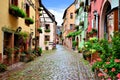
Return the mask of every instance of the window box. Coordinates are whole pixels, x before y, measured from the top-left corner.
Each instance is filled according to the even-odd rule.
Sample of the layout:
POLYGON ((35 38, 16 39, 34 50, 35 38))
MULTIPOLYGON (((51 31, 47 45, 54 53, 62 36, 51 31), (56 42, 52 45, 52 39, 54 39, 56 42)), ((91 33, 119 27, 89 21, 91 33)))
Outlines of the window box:
POLYGON ((12 5, 10 5, 9 9, 9 13, 14 16, 17 17, 25 18, 26 16, 26 14, 23 10, 16 6, 12 5))
POLYGON ((50 32, 50 29, 46 29, 45 32, 50 32))
POLYGON ((33 19, 28 17, 29 18, 25 18, 25 23, 28 24, 33 24, 34 22, 34 20, 33 19))
POLYGON ((42 29, 40 28, 39 28, 36 30, 40 33, 42 33, 42 29))

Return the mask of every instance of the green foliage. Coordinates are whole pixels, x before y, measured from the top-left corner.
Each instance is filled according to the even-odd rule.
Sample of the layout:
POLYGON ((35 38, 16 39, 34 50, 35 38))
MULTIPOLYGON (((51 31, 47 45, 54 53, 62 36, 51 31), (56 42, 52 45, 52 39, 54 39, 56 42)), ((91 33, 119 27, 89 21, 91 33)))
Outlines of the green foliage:
POLYGON ((25 23, 29 24, 33 24, 34 22, 35 21, 31 18, 27 17, 25 19, 25 23))
POLYGON ((19 35, 19 39, 22 39, 24 43, 25 43, 28 37, 28 33, 26 32, 21 32, 17 35, 19 35))
POLYGON ((80 7, 83 7, 84 6, 84 2, 82 0, 80 3, 80 7))
POLYGON ((10 12, 11 14, 19 17, 24 18, 26 17, 26 14, 23 10, 18 7, 14 5, 10 5, 10 12))
POLYGON ((39 28, 36 30, 40 33, 42 33, 42 29, 40 28, 39 28))
POLYGON ((0 63, 0 72, 3 72, 7 70, 7 66, 4 64, 0 63))
POLYGON ((50 32, 50 29, 46 29, 45 32, 50 32))
POLYGON ((103 61, 98 62, 98 61, 94 63, 92 67, 93 71, 95 71, 93 70, 99 68, 103 70, 107 70, 106 75, 107 73, 108 77, 110 77, 114 80, 116 79, 116 76, 119 72, 120 74, 120 33, 119 32, 115 32, 113 38, 112 36, 112 41, 111 42, 107 42, 109 41, 105 39, 100 40, 99 43, 101 49, 101 53, 100 56, 102 60, 103 61))
POLYGON ((73 47, 77 46, 77 42, 75 41, 72 42, 73 47))
POLYGON ((39 57, 40 55, 41 57, 42 50, 43 49, 39 47, 37 49, 39 57))

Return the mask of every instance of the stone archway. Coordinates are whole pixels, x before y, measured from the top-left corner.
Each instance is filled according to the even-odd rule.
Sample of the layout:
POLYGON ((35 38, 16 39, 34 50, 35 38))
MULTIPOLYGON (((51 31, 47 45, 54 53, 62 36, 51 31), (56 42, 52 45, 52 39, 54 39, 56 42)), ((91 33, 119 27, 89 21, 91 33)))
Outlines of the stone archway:
POLYGON ((107 14, 111 9, 111 5, 109 1, 107 0, 103 6, 102 10, 101 11, 101 18, 100 31, 100 36, 99 34, 100 38, 107 38, 108 40, 108 34, 107 21, 107 14), (103 35, 106 34, 106 36, 103 35))

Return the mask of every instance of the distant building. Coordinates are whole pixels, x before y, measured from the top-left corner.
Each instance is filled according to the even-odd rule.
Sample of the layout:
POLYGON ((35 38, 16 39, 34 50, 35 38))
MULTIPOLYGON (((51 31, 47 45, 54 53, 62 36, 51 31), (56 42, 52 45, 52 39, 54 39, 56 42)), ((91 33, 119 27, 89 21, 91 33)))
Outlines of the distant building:
POLYGON ((67 38, 67 35, 72 32, 74 32, 75 26, 75 2, 74 2, 64 11, 63 18, 63 22, 62 26, 63 30, 62 32, 63 38, 63 44, 67 47, 71 49, 72 47, 72 38, 67 38))
POLYGON ((40 26, 42 30, 42 33, 38 34, 40 35, 39 46, 44 50, 50 50, 54 48, 56 41, 56 30, 57 22, 55 20, 55 16, 49 11, 45 8, 43 4, 41 4, 41 7, 42 9, 40 13, 41 13, 40 20, 41 25, 40 23, 41 26, 40 26))

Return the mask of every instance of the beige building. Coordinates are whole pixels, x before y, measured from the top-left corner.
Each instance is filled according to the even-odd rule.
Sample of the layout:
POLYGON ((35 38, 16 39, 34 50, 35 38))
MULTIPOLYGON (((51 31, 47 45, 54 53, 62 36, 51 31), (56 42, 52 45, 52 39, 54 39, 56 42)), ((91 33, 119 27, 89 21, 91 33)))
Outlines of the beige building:
MULTIPOLYGON (((20 60, 17 60, 19 56, 18 57, 19 53, 25 52, 26 50, 26 52, 30 49, 35 47, 34 43, 33 45, 32 43, 32 39, 35 38, 35 17, 36 17, 35 15, 35 0, 3 0, 5 1, 0 0, 0 36, 1 34, 0 39, 0 62, 2 62, 6 64, 12 64, 20 60)), ((36 2, 40 2, 38 1, 36 1, 36 2)))
POLYGON ((63 44, 69 48, 71 49, 72 47, 72 38, 66 38, 66 37, 69 33, 74 31, 75 27, 75 3, 73 2, 65 11, 63 17, 63 25, 62 23, 63 31, 63 37, 64 41, 63 44))
POLYGON ((44 50, 50 50, 54 48, 56 46, 54 45, 56 42, 56 30, 57 22, 55 20, 55 16, 49 11, 41 4, 42 11, 39 13, 41 13, 40 20, 41 25, 42 33, 38 34, 40 35, 39 44, 39 46, 44 50))

